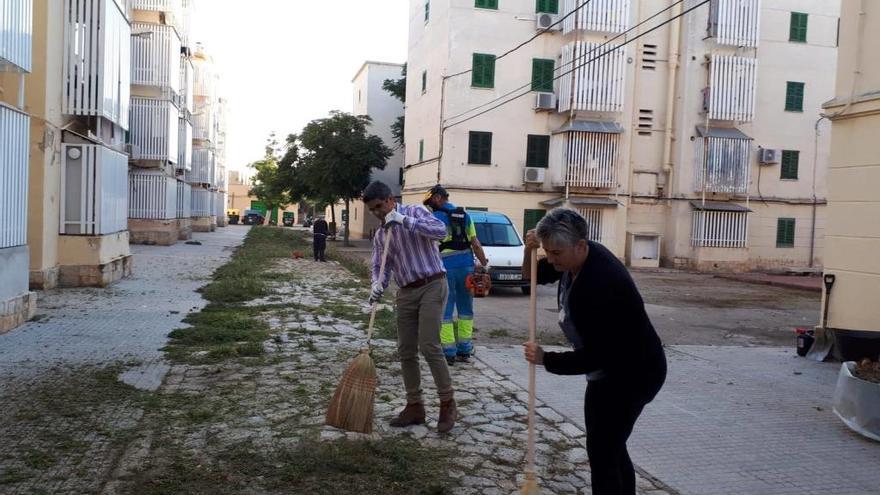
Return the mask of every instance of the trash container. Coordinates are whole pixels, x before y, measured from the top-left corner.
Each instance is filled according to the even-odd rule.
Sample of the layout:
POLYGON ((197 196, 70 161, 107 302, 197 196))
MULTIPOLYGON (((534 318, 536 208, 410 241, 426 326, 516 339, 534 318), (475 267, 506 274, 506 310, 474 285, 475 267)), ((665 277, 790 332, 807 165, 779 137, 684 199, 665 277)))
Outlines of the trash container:
POLYGON ((806 356, 813 344, 815 339, 814 336, 814 330, 800 327, 801 328, 796 328, 796 338, 797 354, 802 357, 806 356))

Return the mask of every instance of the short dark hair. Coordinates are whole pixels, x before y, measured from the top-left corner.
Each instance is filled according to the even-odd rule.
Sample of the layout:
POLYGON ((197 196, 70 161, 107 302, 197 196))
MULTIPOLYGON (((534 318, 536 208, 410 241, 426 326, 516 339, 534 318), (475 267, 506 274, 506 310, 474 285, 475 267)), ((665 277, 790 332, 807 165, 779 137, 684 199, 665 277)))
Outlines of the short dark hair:
POLYGON ((384 183, 380 181, 374 181, 368 185, 363 192, 363 202, 366 203, 378 199, 384 200, 392 197, 393 194, 390 188, 384 183))

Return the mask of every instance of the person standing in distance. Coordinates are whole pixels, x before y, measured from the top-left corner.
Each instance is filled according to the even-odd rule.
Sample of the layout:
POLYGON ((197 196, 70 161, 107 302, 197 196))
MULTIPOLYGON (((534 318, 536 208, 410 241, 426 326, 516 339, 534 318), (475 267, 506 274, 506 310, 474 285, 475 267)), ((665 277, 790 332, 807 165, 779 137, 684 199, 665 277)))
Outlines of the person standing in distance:
POLYGON ((488 271, 488 262, 477 235, 473 221, 463 208, 457 207, 448 200, 449 194, 439 183, 426 192, 423 204, 432 209, 435 217, 444 222, 448 233, 440 243, 439 248, 445 269, 449 291, 440 332, 441 343, 448 364, 453 365, 455 361, 468 362, 473 352, 472 336, 474 315, 473 304, 473 297, 466 285, 466 280, 475 270, 474 257, 478 259, 480 264, 476 269, 488 271), (454 319, 456 310, 458 319, 454 319))
POLYGON ((315 261, 325 262, 326 239, 329 232, 329 227, 322 214, 313 224, 313 249, 315 261))
POLYGON ((457 418, 457 409, 449 370, 440 344, 439 329, 448 291, 445 274, 437 243, 447 235, 445 225, 421 205, 398 205, 388 185, 375 180, 363 191, 363 200, 368 210, 383 222, 383 226, 373 238, 371 303, 379 302, 393 275, 399 289, 396 301, 398 329, 398 349, 408 405, 390 422, 391 426, 400 427, 424 423, 426 416, 422 393, 418 353, 422 354, 432 373, 440 400, 440 409, 437 430, 444 434, 452 429, 457 418), (379 274, 385 236, 391 236, 384 277, 380 281, 379 274))
POLYGON ((666 379, 666 359, 661 342, 647 315, 642 298, 626 268, 609 250, 599 243, 587 240, 587 221, 578 213, 569 209, 557 208, 548 213, 526 237, 523 277, 531 277, 531 250, 543 247, 547 256, 539 261, 537 269, 537 284, 558 283, 559 324, 574 350, 566 352, 545 352, 538 343, 528 342, 523 346, 527 362, 543 366, 551 373, 563 375, 586 375, 587 381, 584 408, 593 495, 635 495, 636 487, 634 469, 625 445, 642 410, 656 395, 666 379))

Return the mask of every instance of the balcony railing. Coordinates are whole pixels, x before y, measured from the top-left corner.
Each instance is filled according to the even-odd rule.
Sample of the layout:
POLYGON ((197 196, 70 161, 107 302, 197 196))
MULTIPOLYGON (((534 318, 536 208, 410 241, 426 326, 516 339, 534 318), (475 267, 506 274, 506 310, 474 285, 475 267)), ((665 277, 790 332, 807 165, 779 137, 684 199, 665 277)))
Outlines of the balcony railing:
POLYGON ((124 14, 114 0, 64 0, 64 40, 62 94, 63 112, 67 115, 104 117, 126 130, 129 124, 129 105, 131 70, 131 28, 124 14))
POLYGON ((215 141, 215 119, 213 106, 205 102, 197 103, 193 116, 193 139, 211 142, 215 141))
POLYGON ((130 172, 129 189, 129 218, 136 219, 177 219, 177 180, 167 175, 162 171, 143 171, 138 170, 130 172))
POLYGON ((82 144, 62 144, 61 218, 60 233, 70 235, 103 235, 127 230, 128 204, 128 157, 103 146, 82 144))
POLYGON ((226 207, 225 209, 226 204, 227 194, 221 191, 214 192, 214 197, 215 215, 219 217, 225 217, 226 207))
POLYGON ((697 247, 728 248, 744 248, 748 246, 748 211, 728 211, 694 210, 692 221, 692 246, 697 247))
POLYGON ((192 209, 192 186, 182 181, 177 181, 176 188, 177 186, 177 218, 190 218, 192 209))
POLYGON ((193 96, 194 86, 194 70, 192 60, 184 55, 180 56, 179 70, 180 84, 181 110, 191 113, 194 111, 194 100, 193 96))
POLYGON ((32 0, 4 0, 0 5, 0 68, 5 62, 21 70, 27 72, 31 71, 32 56, 33 14, 32 0))
POLYGON ((130 138, 133 147, 133 160, 159 160, 174 163, 178 162, 179 148, 179 111, 172 101, 166 100, 132 97, 131 129, 130 138))
POLYGON ((0 210, 3 216, 0 222, 0 249, 25 245, 27 241, 27 206, 29 158, 29 117, 25 114, 0 103, 0 210))
POLYGON ((181 170, 190 171, 192 168, 192 145, 193 127, 191 123, 179 117, 178 121, 179 131, 178 148, 179 146, 177 168, 181 170))
POLYGON ((213 100, 215 88, 214 74, 211 62, 203 59, 195 59, 193 63, 194 67, 194 87, 193 96, 213 100))
POLYGON ((624 99, 626 57, 623 47, 615 46, 600 47, 600 43, 584 42, 574 42, 563 46, 561 71, 574 71, 559 79, 558 93, 559 111, 579 110, 605 112, 622 112, 624 99), (611 52, 600 58, 595 58, 604 52, 611 52))
POLYGON ((587 220, 587 239, 596 242, 603 243, 607 243, 611 237, 603 228, 603 209, 599 208, 578 208, 577 211, 587 220))
POLYGON ((739 193, 748 193, 750 174, 751 139, 746 138, 736 138, 714 137, 705 135, 696 139, 695 162, 695 181, 694 190, 698 192, 739 193))
POLYGON ((213 193, 207 189, 193 187, 191 191, 192 206, 191 211, 191 217, 206 217, 214 215, 213 200, 213 193))
POLYGON ((168 88, 173 94, 179 94, 181 90, 180 59, 181 42, 177 33, 172 26, 143 23, 134 23, 131 28, 136 32, 147 32, 151 34, 147 38, 139 36, 133 37, 131 50, 132 56, 132 84, 168 88))
POLYGON ((718 44, 742 47, 758 47, 760 31, 760 0, 712 0, 710 6, 709 35, 715 37, 718 44))
POLYGON ((757 81, 757 59, 742 57, 713 55, 710 64, 710 85, 706 97, 709 119, 744 122, 749 122, 754 119, 757 81))
POLYGON ((630 22, 630 0, 564 0, 562 9, 560 14, 566 18, 563 22, 563 30, 565 34, 578 30, 592 31, 606 33, 621 33, 628 29, 630 22), (567 15, 580 8, 574 15, 567 15))
POLYGON ((213 184, 215 172, 215 162, 212 149, 198 148, 193 150, 192 170, 185 175, 188 183, 195 184, 213 184))

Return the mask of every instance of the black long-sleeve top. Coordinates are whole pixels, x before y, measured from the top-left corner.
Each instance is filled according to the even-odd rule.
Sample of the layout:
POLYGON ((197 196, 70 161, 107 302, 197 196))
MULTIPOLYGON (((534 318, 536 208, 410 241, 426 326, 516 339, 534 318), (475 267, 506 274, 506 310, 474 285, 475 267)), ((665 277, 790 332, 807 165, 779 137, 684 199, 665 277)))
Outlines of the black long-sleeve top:
MULTIPOLYGON (((588 256, 578 276, 573 282, 568 300, 569 314, 582 343, 582 348, 566 352, 546 352, 544 356, 544 367, 551 373, 565 375, 585 374, 601 370, 607 379, 653 383, 658 379, 662 382, 665 376, 666 362, 661 342, 645 310, 643 301, 627 269, 609 250, 600 244, 589 241, 588 256)), ((537 283, 547 284, 559 281, 562 276, 545 258, 538 262, 537 283)))
POLYGON ((318 234, 327 235, 329 232, 329 227, 327 222, 321 219, 319 219, 314 222, 313 227, 313 234, 318 234))

